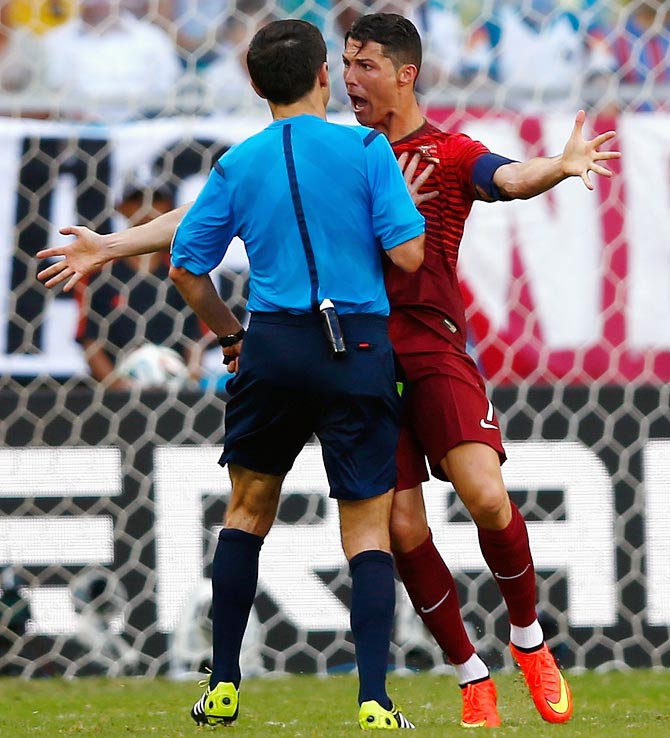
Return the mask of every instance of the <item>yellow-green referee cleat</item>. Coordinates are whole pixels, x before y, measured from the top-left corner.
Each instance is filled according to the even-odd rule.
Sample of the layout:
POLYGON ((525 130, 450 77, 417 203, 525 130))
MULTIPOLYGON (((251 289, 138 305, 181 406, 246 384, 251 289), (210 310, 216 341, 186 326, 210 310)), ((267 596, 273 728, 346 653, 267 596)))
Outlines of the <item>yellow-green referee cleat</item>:
POLYGON ((232 683, 219 682, 212 691, 208 685, 200 699, 196 702, 191 711, 191 718, 200 725, 230 725, 237 719, 239 712, 239 692, 232 683))
POLYGON ((378 702, 371 700, 362 703, 359 710, 359 717, 358 721, 361 729, 366 730, 379 729, 390 730, 403 728, 414 729, 415 725, 408 720, 396 705, 392 705, 390 710, 383 708, 378 702))

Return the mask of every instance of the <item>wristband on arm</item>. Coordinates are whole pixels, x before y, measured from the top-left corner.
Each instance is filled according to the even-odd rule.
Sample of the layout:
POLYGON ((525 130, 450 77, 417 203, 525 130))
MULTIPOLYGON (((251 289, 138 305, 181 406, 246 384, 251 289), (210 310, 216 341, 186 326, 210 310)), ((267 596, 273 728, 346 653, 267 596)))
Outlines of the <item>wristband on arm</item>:
POLYGON ((218 342, 221 347, 224 348, 230 347, 236 344, 242 340, 245 334, 245 329, 241 328, 238 332, 234 334, 230 334, 222 337, 218 337, 218 342))

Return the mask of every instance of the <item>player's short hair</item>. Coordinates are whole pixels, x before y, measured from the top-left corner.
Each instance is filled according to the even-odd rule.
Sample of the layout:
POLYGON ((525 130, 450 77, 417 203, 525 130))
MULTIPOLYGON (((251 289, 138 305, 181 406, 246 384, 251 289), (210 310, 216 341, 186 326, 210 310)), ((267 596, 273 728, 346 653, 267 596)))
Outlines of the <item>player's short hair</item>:
POLYGON ((276 104, 290 104, 302 98, 314 87, 319 70, 326 60, 326 44, 318 28, 309 22, 292 19, 272 21, 259 30, 251 41, 247 55, 247 63, 250 76, 254 84, 261 94, 269 101, 276 104))
POLYGON ((176 200, 176 187, 165 167, 158 167, 157 162, 151 164, 143 164, 128 173, 123 182, 121 193, 116 202, 116 207, 122 210, 128 206, 133 206, 133 210, 144 208, 147 212, 151 207, 159 203, 166 203, 173 208, 176 200))
POLYGON ((124 185, 118 204, 129 202, 141 203, 146 202, 154 202, 158 200, 165 201, 174 205, 176 198, 175 186, 167 182, 156 182, 146 183, 134 180, 128 180, 124 185))
POLYGON ((412 22, 403 16, 395 13, 375 13, 362 16, 357 19, 345 36, 345 44, 350 39, 365 44, 371 41, 379 43, 382 47, 384 55, 390 59, 396 69, 405 64, 413 64, 420 72, 422 60, 422 48, 420 36, 416 28, 412 22))

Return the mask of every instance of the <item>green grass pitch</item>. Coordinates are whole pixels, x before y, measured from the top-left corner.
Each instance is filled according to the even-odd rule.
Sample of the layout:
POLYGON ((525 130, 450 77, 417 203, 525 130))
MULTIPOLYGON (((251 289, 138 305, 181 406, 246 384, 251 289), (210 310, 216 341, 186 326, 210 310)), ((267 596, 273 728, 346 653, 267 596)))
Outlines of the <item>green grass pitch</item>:
MULTIPOLYGON (((213 729, 229 738, 343 738, 362 734, 356 723, 356 679, 351 675, 325 678, 310 676, 292 676, 248 680, 242 685, 240 718, 232 728, 198 728, 190 719, 189 709, 201 692, 196 684, 137 678, 110 680, 89 678, 71 681, 48 679, 30 680, 0 679, 0 737, 7 738, 90 736, 97 738, 131 738, 138 735, 162 738, 201 737, 213 729)), ((495 731, 495 735, 523 738, 559 737, 564 738, 631 738, 670 738, 670 671, 637 671, 622 673, 568 675, 575 699, 575 715, 567 725, 546 725, 535 712, 519 674, 496 675, 499 707, 504 727, 495 731)), ((459 727, 460 699, 455 678, 424 673, 408 676, 390 675, 390 693, 417 725, 416 738, 447 738, 472 734, 459 727)))

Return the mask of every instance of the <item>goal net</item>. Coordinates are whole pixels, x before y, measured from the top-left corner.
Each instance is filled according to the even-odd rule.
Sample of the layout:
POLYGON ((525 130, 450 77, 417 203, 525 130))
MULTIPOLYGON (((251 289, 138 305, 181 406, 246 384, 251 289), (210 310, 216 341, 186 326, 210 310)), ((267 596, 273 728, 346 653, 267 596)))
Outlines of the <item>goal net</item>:
MULTIPOLYGON (((38 249, 64 241, 58 229, 77 222, 105 233, 193 199, 221 153, 269 123, 269 114, 249 90, 240 61, 251 32, 272 17, 302 17, 319 24, 327 38, 333 81, 332 120, 354 122, 341 80, 342 29, 360 12, 395 9, 413 18, 427 46, 420 93, 428 118, 448 130, 462 131, 513 160, 561 153, 580 107, 586 109, 588 135, 615 128, 622 161, 612 163, 613 179, 595 178, 592 193, 576 178, 531 201, 474 205, 461 249, 460 281, 468 312, 470 348, 487 382, 504 434, 509 458, 502 471, 511 495, 526 518, 538 577, 538 612, 549 644, 563 666, 579 668, 670 667, 670 506, 670 211, 669 22, 663 3, 586 0, 558 3, 479 0, 411 2, 297 0, 166 3, 158 0, 81 0, 98 56, 73 42, 70 70, 53 67, 49 54, 82 22, 76 4, 17 1, 3 4, 0 23, 0 191, 0 675, 164 674, 186 679, 210 661, 210 564, 231 488, 219 465, 227 380, 219 351, 169 289, 164 261, 134 262, 97 276, 75 294, 46 290, 36 279, 38 249), (182 357, 174 362, 161 353, 129 356, 143 341, 170 347, 182 357), (110 26, 127 34, 127 57, 120 61, 107 32, 110 26), (107 373, 125 359, 125 374, 107 373)), ((326 673, 353 668, 354 654, 348 619, 350 581, 317 443, 310 443, 287 478, 277 520, 262 549, 259 588, 243 650, 243 671, 247 676, 280 671, 326 673)), ((465 621, 476 647, 493 668, 510 668, 507 612, 478 548, 476 530, 450 485, 432 479, 424 491, 434 540, 455 575, 465 621)), ((445 661, 399 587, 391 660, 398 669, 445 668, 445 661)), ((244 321, 249 269, 242 244, 235 242, 213 277, 223 297, 244 321)))

